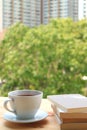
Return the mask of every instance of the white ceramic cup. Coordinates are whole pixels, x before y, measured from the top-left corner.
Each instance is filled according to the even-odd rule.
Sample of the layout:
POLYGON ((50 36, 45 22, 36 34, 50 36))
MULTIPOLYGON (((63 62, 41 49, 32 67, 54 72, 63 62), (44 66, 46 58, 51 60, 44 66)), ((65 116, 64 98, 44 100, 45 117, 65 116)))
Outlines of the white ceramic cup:
POLYGON ((34 90, 14 90, 16 91, 12 91, 8 93, 8 99, 4 101, 4 108, 9 111, 15 114, 16 114, 17 118, 20 119, 25 119, 34 118, 35 115, 39 109, 43 95, 43 92, 42 91, 34 90), (11 104, 8 104, 9 103, 11 104))

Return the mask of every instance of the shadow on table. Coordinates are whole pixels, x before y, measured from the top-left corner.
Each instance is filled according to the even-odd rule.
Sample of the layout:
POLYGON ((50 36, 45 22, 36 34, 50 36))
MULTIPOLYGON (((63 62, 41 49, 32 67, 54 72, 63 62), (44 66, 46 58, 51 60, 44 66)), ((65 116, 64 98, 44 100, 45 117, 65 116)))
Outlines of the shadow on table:
POLYGON ((4 122, 4 125, 7 127, 15 129, 16 128, 21 128, 22 129, 30 127, 31 128, 44 128, 45 125, 49 124, 49 120, 47 119, 50 117, 47 117, 47 118, 41 121, 30 123, 15 123, 7 121, 4 122))

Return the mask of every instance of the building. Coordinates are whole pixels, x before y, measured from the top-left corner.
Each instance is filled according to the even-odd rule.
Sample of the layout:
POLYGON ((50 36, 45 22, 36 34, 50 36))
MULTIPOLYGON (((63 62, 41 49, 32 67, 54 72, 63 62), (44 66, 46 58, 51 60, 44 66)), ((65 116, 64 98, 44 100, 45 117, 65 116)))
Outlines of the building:
POLYGON ((17 22, 21 22, 28 26, 33 27, 33 26, 37 26, 41 24, 47 24, 50 20, 52 18, 65 18, 69 17, 73 19, 75 21, 80 20, 84 18, 87 18, 87 0, 0 0, 0 31, 7 28, 8 27, 17 22))
POLYGON ((75 21, 77 21, 83 19, 87 19, 87 0, 69 0, 69 12, 68 10, 69 14, 69 18, 70 17, 75 21))

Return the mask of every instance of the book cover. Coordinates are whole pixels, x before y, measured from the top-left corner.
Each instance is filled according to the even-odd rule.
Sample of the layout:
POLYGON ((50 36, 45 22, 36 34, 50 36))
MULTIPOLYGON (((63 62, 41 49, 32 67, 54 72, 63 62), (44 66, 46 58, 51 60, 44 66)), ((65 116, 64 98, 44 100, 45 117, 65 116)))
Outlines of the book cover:
POLYGON ((47 98, 49 100, 62 110, 66 112, 75 112, 73 113, 78 112, 87 112, 87 98, 85 96, 78 94, 64 94, 62 95, 48 95, 47 98))

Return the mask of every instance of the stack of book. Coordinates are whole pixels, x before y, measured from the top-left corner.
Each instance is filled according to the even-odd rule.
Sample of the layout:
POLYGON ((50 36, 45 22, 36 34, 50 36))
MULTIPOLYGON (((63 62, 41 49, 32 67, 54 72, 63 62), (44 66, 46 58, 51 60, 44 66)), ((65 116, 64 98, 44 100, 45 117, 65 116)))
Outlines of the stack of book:
POLYGON ((87 130, 87 97, 84 96, 79 94, 65 94, 61 95, 49 95, 48 94, 47 99, 51 101, 51 106, 55 114, 57 120, 60 127, 60 130, 87 130))

